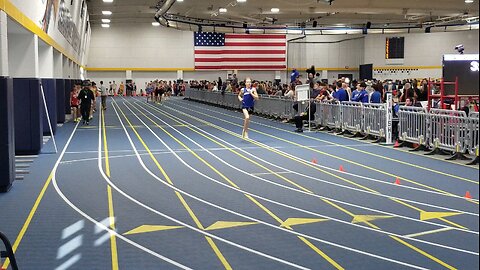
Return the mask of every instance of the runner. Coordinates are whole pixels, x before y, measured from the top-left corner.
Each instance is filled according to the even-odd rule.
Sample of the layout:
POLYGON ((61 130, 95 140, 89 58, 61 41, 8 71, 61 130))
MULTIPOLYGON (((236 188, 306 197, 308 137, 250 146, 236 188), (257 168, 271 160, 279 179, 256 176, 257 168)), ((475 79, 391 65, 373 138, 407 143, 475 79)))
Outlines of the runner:
POLYGON ((241 103, 242 101, 242 109, 244 116, 244 125, 242 133, 242 138, 247 139, 249 139, 248 135, 248 131, 250 119, 250 114, 253 113, 255 100, 258 100, 259 96, 258 97, 257 91, 253 86, 252 88, 252 83, 250 78, 247 78, 245 84, 245 88, 242 88, 238 95, 238 98, 241 103))

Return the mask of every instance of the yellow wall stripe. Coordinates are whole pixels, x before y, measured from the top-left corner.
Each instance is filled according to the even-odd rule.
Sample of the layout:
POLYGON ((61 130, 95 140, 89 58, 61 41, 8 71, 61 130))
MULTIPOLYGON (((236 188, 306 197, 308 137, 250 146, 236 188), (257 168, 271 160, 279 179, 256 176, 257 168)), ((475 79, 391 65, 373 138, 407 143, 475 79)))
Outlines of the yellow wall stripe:
POLYGON ((16 21, 25 28, 32 33, 35 34, 46 43, 54 48, 71 60, 78 65, 81 66, 81 64, 75 57, 70 54, 52 38, 46 33, 33 21, 22 12, 12 3, 8 0, 0 0, 0 10, 2 10, 12 19, 16 21))

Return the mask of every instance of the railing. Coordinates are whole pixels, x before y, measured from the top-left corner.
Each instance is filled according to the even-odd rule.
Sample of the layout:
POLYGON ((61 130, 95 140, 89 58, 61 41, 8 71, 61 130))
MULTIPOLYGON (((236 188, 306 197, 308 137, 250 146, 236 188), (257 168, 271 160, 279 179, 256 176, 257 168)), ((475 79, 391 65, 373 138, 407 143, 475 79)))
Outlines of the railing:
POLYGON ((0 233, 0 240, 4 243, 6 250, 7 251, 0 251, 0 266, 1 264, 1 258, 8 258, 10 261, 10 263, 12 270, 18 270, 18 267, 16 259, 10 242, 6 236, 1 232, 0 233))
POLYGON ((399 138, 404 142, 408 142, 413 144, 417 144, 426 148, 429 146, 428 135, 429 137, 427 125, 429 120, 427 110, 423 108, 419 107, 405 106, 400 107, 398 112, 399 122, 399 138))
MULTIPOLYGON (((469 153, 478 157, 472 164, 478 164, 479 140, 479 112, 473 112, 468 116, 462 111, 433 109, 429 112, 425 109, 417 107, 400 107, 398 113, 399 140, 406 142, 420 145, 416 150, 425 149, 434 149, 430 154, 455 154, 449 159, 469 159, 462 154, 469 153)), ((368 135, 364 138, 373 137, 379 142, 386 137, 386 117, 387 111, 386 104, 364 104, 356 102, 321 102, 316 104, 317 108, 315 116, 316 125, 325 129, 339 131, 347 131, 356 135, 368 135)), ((255 111, 268 117, 291 119, 298 113, 304 112, 306 104, 281 97, 262 96, 255 104, 255 111)), ((236 94, 228 93, 210 92, 188 89, 185 96, 190 99, 231 108, 241 108, 236 94)))

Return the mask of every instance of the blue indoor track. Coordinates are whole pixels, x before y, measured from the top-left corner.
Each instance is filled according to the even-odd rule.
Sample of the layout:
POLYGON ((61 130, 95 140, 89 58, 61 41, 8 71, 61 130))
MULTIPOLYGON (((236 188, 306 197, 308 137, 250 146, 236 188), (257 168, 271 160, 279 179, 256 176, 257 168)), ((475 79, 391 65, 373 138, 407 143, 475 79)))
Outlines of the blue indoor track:
POLYGON ((57 131, 58 154, 54 154, 51 140, 44 146, 43 154, 36 158, 24 180, 15 182, 11 192, 0 195, 0 230, 5 232, 15 244, 16 256, 20 269, 314 269, 479 269, 479 167, 472 167, 323 132, 295 134, 293 125, 253 116, 248 141, 241 138, 243 117, 241 113, 173 97, 161 104, 146 103, 144 98, 118 98, 109 99, 106 113, 97 112, 89 125, 67 123, 57 131), (473 199, 464 198, 467 190, 473 199))

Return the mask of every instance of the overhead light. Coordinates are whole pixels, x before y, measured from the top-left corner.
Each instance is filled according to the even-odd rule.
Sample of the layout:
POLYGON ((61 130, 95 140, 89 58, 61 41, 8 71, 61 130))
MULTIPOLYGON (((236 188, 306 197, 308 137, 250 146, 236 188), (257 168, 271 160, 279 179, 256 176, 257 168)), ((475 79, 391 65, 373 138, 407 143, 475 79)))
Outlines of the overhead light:
POLYGON ((183 0, 177 0, 177 2, 183 2, 183 0))
POLYGON ((237 2, 242 3, 246 2, 248 0, 237 0, 237 2))
POLYGON ((271 12, 273 13, 277 13, 281 10, 278 8, 271 8, 271 12))
POLYGON ((110 11, 102 11, 102 14, 105 15, 112 15, 112 12, 110 11))
POLYGON ((226 13, 227 11, 227 9, 225 8, 220 8, 219 11, 221 13, 226 13))
POLYGON ((469 4, 474 2, 474 0, 465 0, 465 3, 469 4))
POLYGON ((100 25, 104 28, 109 28, 110 26, 110 24, 102 24, 100 25))
POLYGON ((158 22, 152 22, 152 26, 160 26, 160 23, 158 22))
POLYGON ((114 1, 112 0, 103 0, 103 2, 107 3, 111 3, 114 1))
POLYGON ((102 19, 102 21, 101 19, 102 23, 109 23, 112 21, 109 19, 102 19))

